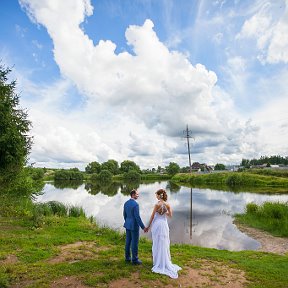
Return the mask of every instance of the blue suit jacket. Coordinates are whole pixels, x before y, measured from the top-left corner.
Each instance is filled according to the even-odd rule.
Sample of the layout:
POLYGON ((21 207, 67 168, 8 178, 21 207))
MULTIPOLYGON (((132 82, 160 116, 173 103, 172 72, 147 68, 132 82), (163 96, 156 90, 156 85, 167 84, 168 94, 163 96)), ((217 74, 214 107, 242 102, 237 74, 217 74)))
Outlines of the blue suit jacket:
POLYGON ((124 226, 126 229, 133 230, 139 230, 139 225, 143 230, 145 227, 143 223, 139 214, 139 206, 137 202, 133 199, 129 199, 129 200, 125 202, 124 207, 123 214, 125 222, 124 221, 124 226))

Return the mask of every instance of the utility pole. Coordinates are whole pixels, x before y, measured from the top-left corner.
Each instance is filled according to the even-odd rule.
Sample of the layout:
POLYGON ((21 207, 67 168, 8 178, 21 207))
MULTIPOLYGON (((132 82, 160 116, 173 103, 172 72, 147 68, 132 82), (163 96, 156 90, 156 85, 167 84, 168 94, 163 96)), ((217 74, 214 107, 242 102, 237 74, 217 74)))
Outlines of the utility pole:
MULTIPOLYGON (((189 161, 189 168, 191 174, 192 172, 191 158, 190 147, 190 143, 189 139, 192 138, 192 132, 188 127, 188 123, 185 130, 183 130, 184 138, 186 138, 187 142, 188 153, 189 161)), ((191 186, 190 197, 190 239, 192 239, 193 221, 193 199, 192 195, 193 195, 192 187, 191 186)))
POLYGON ((192 131, 188 129, 188 125, 187 123, 186 130, 183 130, 183 134, 186 135, 183 137, 187 139, 188 152, 189 160, 189 168, 191 174, 192 172, 191 158, 190 153, 190 146, 189 139, 192 138, 191 133, 192 135, 192 131))

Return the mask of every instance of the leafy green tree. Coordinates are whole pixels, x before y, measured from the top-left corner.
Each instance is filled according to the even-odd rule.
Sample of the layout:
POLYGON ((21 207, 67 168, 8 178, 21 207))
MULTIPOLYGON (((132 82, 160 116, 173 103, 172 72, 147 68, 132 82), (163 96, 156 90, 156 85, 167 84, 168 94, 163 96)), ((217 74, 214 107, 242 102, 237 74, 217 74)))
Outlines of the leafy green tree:
POLYGON ((214 168, 214 170, 225 170, 226 168, 224 164, 218 163, 217 163, 214 168))
POLYGON ((240 166, 242 166, 246 168, 249 168, 250 166, 250 160, 248 159, 242 159, 240 166))
POLYGON ((180 173, 189 173, 190 171, 190 167, 188 166, 184 166, 186 167, 181 167, 180 169, 180 173))
POLYGON ((170 175, 174 175, 180 172, 180 167, 177 163, 173 162, 170 162, 168 166, 165 167, 168 174, 170 175))
POLYGON ((243 166, 246 168, 250 168, 251 165, 261 165, 265 164, 270 163, 270 165, 280 165, 278 164, 288 165, 288 156, 284 157, 283 157, 279 155, 274 155, 272 156, 262 156, 258 159, 255 158, 250 160, 248 159, 242 159, 241 166, 243 166))
POLYGON ((90 162, 85 168, 86 173, 90 174, 97 173, 97 174, 100 173, 101 169, 101 164, 96 161, 92 161, 94 162, 90 162))
POLYGON ((0 174, 12 179, 17 176, 27 162, 27 158, 32 144, 32 137, 28 135, 32 123, 27 119, 27 112, 19 107, 19 97, 15 91, 16 85, 15 81, 8 83, 8 75, 11 71, 11 70, 0 65, 0 138, 0 174))
POLYGON ((135 172, 141 173, 141 169, 140 168, 135 162, 128 160, 124 160, 120 165, 120 172, 125 173, 126 171, 126 173, 132 170, 137 171, 135 172))
POLYGON ((112 179, 113 174, 108 170, 101 170, 101 172, 97 175, 97 179, 102 183, 109 183, 113 180, 112 179))
POLYGON ((134 170, 130 170, 130 171, 124 173, 123 177, 125 181, 140 181, 141 176, 138 172, 134 170))
POLYGON ((112 159, 109 160, 101 164, 101 170, 106 170, 110 171, 113 175, 117 175, 119 172, 119 166, 117 161, 112 159))
POLYGON ((27 167, 24 169, 26 169, 30 176, 33 180, 39 180, 43 178, 44 176, 44 169, 42 168, 27 167))
POLYGON ((83 175, 78 169, 78 171, 74 168, 67 170, 63 169, 55 171, 54 179, 57 180, 74 180, 83 181, 83 175))

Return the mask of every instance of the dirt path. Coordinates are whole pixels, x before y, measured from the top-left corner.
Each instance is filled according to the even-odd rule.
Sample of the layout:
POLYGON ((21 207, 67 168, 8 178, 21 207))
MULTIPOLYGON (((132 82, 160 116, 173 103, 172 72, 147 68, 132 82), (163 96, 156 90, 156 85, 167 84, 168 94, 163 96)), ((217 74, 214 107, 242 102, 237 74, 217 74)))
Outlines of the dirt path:
POLYGON ((284 255, 288 253, 288 238, 286 238, 276 237, 271 235, 267 232, 263 231, 253 228, 237 223, 235 223, 240 231, 246 234, 261 243, 261 247, 257 250, 259 251, 275 253, 277 254, 284 255))
POLYGON ((159 280, 139 280, 139 273, 133 273, 130 278, 125 278, 116 280, 109 283, 108 286, 110 288, 116 288, 123 287, 127 288, 142 287, 140 288, 149 287, 157 287, 173 288, 178 287, 185 288, 183 287, 204 288, 245 288, 248 282, 243 271, 236 269, 230 267, 218 262, 214 261, 202 260, 198 260, 197 263, 191 263, 191 266, 183 267, 183 271, 180 274, 178 279, 172 279, 167 276, 167 278, 164 283, 159 280))

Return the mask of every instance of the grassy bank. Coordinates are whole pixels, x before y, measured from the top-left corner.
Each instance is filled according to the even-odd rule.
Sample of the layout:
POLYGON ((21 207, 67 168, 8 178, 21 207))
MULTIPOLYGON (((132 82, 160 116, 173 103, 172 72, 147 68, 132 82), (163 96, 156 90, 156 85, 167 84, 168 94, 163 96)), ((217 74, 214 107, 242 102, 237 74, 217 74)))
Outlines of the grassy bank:
MULTIPOLYGON (((69 279, 91 287, 108 287, 110 282, 120 279, 129 279, 134 282, 133 275, 137 274, 142 287, 150 287, 156 284, 160 287, 170 284, 175 286, 175 280, 151 272, 152 261, 151 256, 151 241, 140 239, 140 257, 143 261, 143 265, 136 267, 125 263, 123 257, 125 236, 108 228, 101 228, 94 223, 83 217, 78 218, 68 217, 50 216, 46 218, 45 225, 40 229, 35 229, 33 222, 30 218, 0 218, 0 242, 1 246, 0 259, 0 287, 49 287, 56 283, 61 283, 62 279, 69 279)), ((231 267, 245 272, 248 282, 247 287, 287 287, 288 279, 288 256, 280 256, 273 254, 249 251, 233 252, 182 245, 172 245, 171 250, 173 261, 183 267, 179 279, 186 277, 188 269, 198 269, 201 274, 201 263, 209 263, 217 267, 216 275, 214 280, 217 285, 217 277, 222 266, 231 267)), ((193 285, 193 278, 190 283, 193 285)))
POLYGON ((238 214, 234 216, 237 222, 256 228, 264 230, 270 233, 275 236, 288 237, 288 203, 278 203, 266 202, 261 205, 254 204, 256 203, 251 203, 247 204, 245 214, 238 214))
POLYGON ((288 170, 276 169, 272 169, 267 168, 263 169, 249 169, 249 172, 255 174, 271 176, 281 177, 288 178, 288 170))
POLYGON ((245 172, 224 172, 220 173, 198 174, 179 173, 173 176, 171 180, 181 184, 200 185, 205 185, 203 184, 209 185, 211 184, 226 185, 230 187, 244 186, 249 187, 249 186, 268 187, 283 187, 288 189, 288 179, 283 177, 269 176, 256 174, 245 172))

